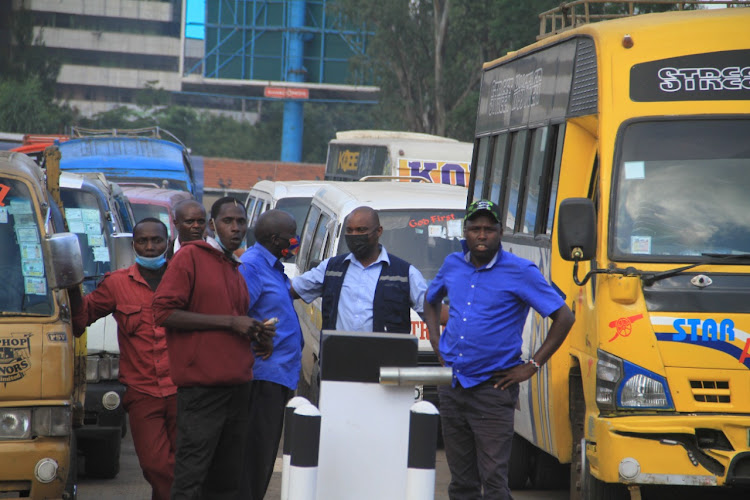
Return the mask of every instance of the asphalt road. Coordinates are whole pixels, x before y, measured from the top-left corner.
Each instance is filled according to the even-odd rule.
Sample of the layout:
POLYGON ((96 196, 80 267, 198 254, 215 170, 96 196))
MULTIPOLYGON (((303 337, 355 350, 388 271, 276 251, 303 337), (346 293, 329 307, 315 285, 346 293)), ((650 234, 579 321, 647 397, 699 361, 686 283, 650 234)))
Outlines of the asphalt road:
MULTIPOLYGON (((106 480, 79 478, 78 500, 146 500, 151 498, 151 488, 143 478, 140 469, 129 432, 122 444, 120 474, 114 479, 106 480)), ((444 452, 438 449, 436 464, 436 483, 435 500, 448 500, 447 489, 449 474, 444 452)), ((514 492, 514 498, 518 500, 529 500, 533 499, 548 500, 562 500, 568 498, 567 491, 529 491, 514 492)), ((280 496, 281 466, 281 460, 279 457, 265 500, 278 500, 280 496)))
MULTIPOLYGON (((147 482, 143 479, 129 433, 123 442, 121 457, 121 469, 118 476, 111 480, 94 480, 83 477, 79 479, 78 500, 147 500, 151 498, 151 491, 147 482)), ((726 489, 683 487, 652 487, 643 489, 643 500, 667 500, 671 499, 690 500, 747 500, 750 496, 750 490, 739 491, 726 489)), ((438 449, 436 464, 436 475, 435 500, 448 500, 447 489, 449 474, 444 452, 438 449)), ((568 500, 568 490, 548 491, 525 490, 512 492, 515 500, 568 500)), ((281 459, 279 459, 265 500, 276 500, 280 499, 281 459)))

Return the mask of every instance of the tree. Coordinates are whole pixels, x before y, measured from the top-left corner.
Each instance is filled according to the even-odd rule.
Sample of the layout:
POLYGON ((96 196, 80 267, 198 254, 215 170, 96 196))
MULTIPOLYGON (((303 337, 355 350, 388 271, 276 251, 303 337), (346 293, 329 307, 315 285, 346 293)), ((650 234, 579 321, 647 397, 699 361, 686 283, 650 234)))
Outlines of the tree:
POLYGON ((381 86, 381 104, 380 117, 389 116, 387 126, 441 135, 449 134, 467 140, 472 137, 482 64, 534 41, 538 28, 538 13, 559 4, 559 0, 434 0, 383 0, 376 2, 365 0, 337 0, 338 13, 351 25, 365 25, 374 32, 365 57, 352 60, 353 69, 361 71, 361 67, 371 67, 375 84, 381 86))

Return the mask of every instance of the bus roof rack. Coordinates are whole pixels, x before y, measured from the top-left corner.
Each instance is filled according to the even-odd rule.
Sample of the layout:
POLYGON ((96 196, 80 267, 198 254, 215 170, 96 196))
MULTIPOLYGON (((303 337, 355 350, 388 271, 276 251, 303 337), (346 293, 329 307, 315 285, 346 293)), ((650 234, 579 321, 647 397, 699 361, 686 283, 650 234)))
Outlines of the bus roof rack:
POLYGON ((662 0, 575 0, 570 2, 563 2, 559 6, 539 14, 540 24, 540 30, 537 40, 545 38, 583 25, 601 21, 633 16, 640 14, 637 4, 672 6, 672 10, 685 10, 688 6, 697 7, 703 5, 723 5, 727 7, 750 7, 750 0, 688 0, 684 1, 662 0), (617 5, 625 8, 611 9, 617 5))
POLYGON ((357 180, 360 182, 368 182, 390 180, 409 180, 430 183, 432 182, 424 177, 416 176, 380 175, 367 175, 357 180))
POLYGON ((74 126, 71 129, 71 138, 98 137, 144 137, 160 139, 165 139, 169 141, 174 142, 186 149, 188 148, 173 134, 167 130, 157 126, 133 129, 91 129, 74 126))

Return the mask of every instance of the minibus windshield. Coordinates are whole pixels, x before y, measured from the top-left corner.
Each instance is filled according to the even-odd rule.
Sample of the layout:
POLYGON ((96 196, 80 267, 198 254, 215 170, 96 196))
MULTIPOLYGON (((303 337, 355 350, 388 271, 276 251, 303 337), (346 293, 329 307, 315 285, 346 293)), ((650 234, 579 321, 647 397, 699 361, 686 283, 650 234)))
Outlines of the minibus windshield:
MULTIPOLYGON (((446 256, 452 252, 461 251, 460 241, 463 237, 463 218, 466 210, 425 209, 413 210, 382 210, 378 211, 383 233, 379 241, 388 252, 405 260, 418 269, 428 282, 435 277, 446 256)), ((349 251, 342 231, 342 236, 339 243, 338 253, 343 254, 349 251)))
POLYGON ((23 182, 13 179, 0 177, 0 276, 3 282, 0 288, 0 315, 32 314, 47 315, 52 313, 51 295, 48 287, 44 257, 36 211, 28 188, 23 182))
POLYGON ((750 120, 722 119, 638 122, 627 125, 622 133, 613 187, 613 224, 610 242, 610 254, 614 260, 653 261, 695 261, 705 254, 744 254, 750 252, 750 144, 750 120))

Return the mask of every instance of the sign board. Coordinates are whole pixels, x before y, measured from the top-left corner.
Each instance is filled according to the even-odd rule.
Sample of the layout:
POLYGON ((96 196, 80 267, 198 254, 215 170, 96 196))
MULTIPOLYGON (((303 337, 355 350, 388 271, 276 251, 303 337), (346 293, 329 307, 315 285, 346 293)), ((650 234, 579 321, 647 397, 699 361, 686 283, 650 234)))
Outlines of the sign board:
POLYGON ((309 99, 309 90, 305 88, 272 87, 264 87, 264 96, 268 98, 287 99, 309 99))

